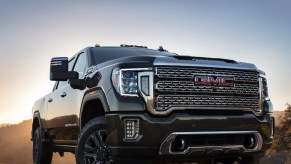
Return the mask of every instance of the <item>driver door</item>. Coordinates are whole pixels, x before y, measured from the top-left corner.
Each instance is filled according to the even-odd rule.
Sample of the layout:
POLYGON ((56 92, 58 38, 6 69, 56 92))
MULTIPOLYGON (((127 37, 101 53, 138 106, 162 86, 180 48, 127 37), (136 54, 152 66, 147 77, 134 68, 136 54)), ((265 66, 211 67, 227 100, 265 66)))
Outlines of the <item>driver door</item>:
MULTIPOLYGON (((73 89, 67 81, 60 81, 55 89, 51 95, 48 104, 47 120, 49 129, 49 134, 52 138, 56 144, 64 144, 68 145, 75 144, 79 133, 79 123, 78 118, 80 110, 82 100, 84 92, 78 89, 73 89)), ((88 63, 87 58, 87 54, 84 52, 82 52, 69 62, 69 70, 77 71, 79 74, 79 79, 84 78, 84 73, 87 67, 88 63)))

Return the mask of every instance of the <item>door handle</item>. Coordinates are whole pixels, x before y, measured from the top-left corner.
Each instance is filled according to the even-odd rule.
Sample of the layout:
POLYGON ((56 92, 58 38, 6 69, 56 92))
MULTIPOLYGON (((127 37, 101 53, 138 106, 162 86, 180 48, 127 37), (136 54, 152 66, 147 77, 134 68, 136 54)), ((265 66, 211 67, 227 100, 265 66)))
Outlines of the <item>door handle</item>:
POLYGON ((48 101, 49 103, 53 101, 53 99, 51 97, 48 101))
POLYGON ((66 93, 64 91, 63 93, 59 95, 62 97, 65 97, 66 95, 66 93))

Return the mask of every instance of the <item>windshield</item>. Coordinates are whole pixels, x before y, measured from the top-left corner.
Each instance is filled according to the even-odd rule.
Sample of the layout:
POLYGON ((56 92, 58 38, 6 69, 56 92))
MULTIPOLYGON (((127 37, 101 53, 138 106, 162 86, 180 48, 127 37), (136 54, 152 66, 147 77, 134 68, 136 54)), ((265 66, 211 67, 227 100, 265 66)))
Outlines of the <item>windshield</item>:
POLYGON ((119 47, 101 47, 95 48, 96 47, 92 48, 93 58, 94 63, 95 65, 101 63, 111 60, 125 57, 134 56, 171 56, 175 55, 175 54, 167 52, 161 52, 156 50, 141 48, 137 48, 119 47))

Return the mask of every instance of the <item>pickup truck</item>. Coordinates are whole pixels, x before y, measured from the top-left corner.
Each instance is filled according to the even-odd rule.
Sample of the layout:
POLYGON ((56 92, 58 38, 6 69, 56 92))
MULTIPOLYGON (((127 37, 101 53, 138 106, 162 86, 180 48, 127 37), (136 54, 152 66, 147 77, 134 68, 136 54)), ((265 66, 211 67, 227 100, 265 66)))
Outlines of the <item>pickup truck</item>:
POLYGON ((160 163, 164 161, 187 162, 191 161, 233 163, 258 163, 259 159, 270 146, 274 135, 274 126, 273 107, 268 95, 267 79, 265 73, 252 64, 239 62, 227 59, 184 56, 169 52, 161 47, 157 50, 149 49, 145 46, 127 45, 112 47, 103 47, 97 46, 84 48, 71 58, 63 57, 52 58, 50 65, 50 80, 56 81, 51 93, 41 98, 34 103, 32 114, 32 121, 33 160, 35 164, 51 164, 53 152, 58 152, 62 157, 65 151, 75 153, 77 164, 114 163, 145 163, 156 162, 160 163))

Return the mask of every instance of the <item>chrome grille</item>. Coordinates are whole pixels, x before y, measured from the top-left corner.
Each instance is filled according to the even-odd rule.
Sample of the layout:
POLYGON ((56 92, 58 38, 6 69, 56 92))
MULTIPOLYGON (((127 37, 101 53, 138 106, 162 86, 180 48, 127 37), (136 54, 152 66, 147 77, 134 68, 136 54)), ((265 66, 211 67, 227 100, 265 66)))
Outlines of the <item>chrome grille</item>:
POLYGON ((228 108, 235 109, 251 109, 255 111, 259 109, 260 105, 259 104, 260 97, 259 92, 259 73, 254 71, 237 70, 216 68, 188 67, 176 67, 163 66, 155 68, 155 83, 154 87, 155 93, 155 108, 159 111, 165 111, 169 109, 182 108, 191 108, 196 109, 197 106, 200 109, 223 109, 227 110, 228 108), (234 87, 212 86, 195 86, 193 77, 197 75, 232 77, 234 78, 234 87))
POLYGON ((188 96, 182 95, 159 95, 157 98, 157 106, 158 106, 157 110, 166 110, 172 107, 206 107, 204 106, 211 107, 223 107, 244 108, 249 108, 256 109, 260 108, 258 103, 259 99, 258 97, 244 97, 224 96, 214 96, 194 95, 186 95, 188 96))
POLYGON ((259 88, 257 84, 235 84, 234 87, 222 87, 202 86, 195 86, 193 80, 191 81, 161 81, 157 82, 155 88, 160 92, 178 92, 197 93, 210 93, 208 92, 215 93, 220 93, 239 94, 258 95, 259 88))
POLYGON ((156 67, 156 69, 155 74, 160 78, 193 78, 194 75, 219 75, 230 76, 234 77, 234 80, 237 81, 254 82, 258 82, 259 73, 251 71, 231 70, 224 69, 206 68, 194 68, 174 67, 156 67))

